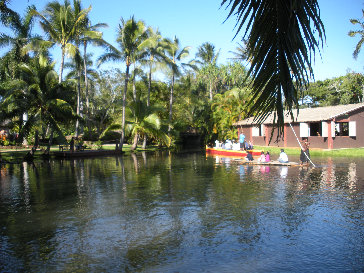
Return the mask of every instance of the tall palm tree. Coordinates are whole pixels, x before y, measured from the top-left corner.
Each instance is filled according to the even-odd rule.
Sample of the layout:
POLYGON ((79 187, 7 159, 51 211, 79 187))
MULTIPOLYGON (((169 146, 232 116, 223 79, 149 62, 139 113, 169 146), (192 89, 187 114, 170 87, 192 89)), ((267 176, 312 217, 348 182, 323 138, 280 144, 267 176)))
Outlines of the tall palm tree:
POLYGON ((201 74, 207 78, 208 83, 207 83, 209 91, 209 96, 211 102, 213 98, 213 92, 212 88, 213 86, 214 78, 216 78, 217 70, 217 64, 216 66, 218 55, 219 57, 219 52, 215 53, 215 46, 210 43, 206 42, 199 46, 198 51, 196 54, 197 62, 201 64, 202 65, 202 69, 200 70, 200 74, 201 74))
POLYGON ((313 74, 312 65, 312 55, 319 50, 325 36, 324 26, 320 18, 320 12, 318 0, 302 0, 292 1, 270 0, 222 0, 220 5, 230 9, 227 17, 237 16, 236 26, 237 30, 236 37, 241 31, 244 33, 243 38, 247 37, 247 54, 252 63, 248 74, 254 79, 252 85, 254 97, 254 106, 249 114, 256 113, 258 122, 262 122, 271 111, 276 111, 276 125, 278 125, 278 137, 283 134, 284 122, 284 109, 288 109, 293 117, 293 108, 298 105, 298 90, 303 86, 307 85, 310 78, 313 74))
MULTIPOLYGON (((357 35, 361 38, 360 39, 356 46, 356 47, 353 53, 353 56, 356 60, 360 52, 362 45, 364 42, 364 21, 362 21, 359 19, 350 19, 350 22, 354 25, 360 24, 359 25, 361 30, 349 31, 348 35, 351 37, 353 37, 357 35)), ((364 10, 362 10, 363 18, 364 16, 364 10)))
POLYGON ((71 57, 75 55, 78 48, 72 43, 77 33, 78 29, 82 25, 83 21, 91 9, 91 6, 87 9, 80 10, 79 12, 74 12, 70 3, 68 0, 64 0, 64 4, 62 6, 59 2, 55 1, 48 3, 43 13, 40 13, 35 10, 32 13, 40 19, 40 24, 47 36, 48 40, 55 44, 60 45, 61 49, 61 59, 59 77, 59 83, 61 83, 64 63, 64 59, 67 52, 71 57))
POLYGON ((200 46, 199 45, 198 50, 196 54, 196 58, 199 59, 197 62, 203 65, 208 64, 216 63, 219 55, 219 52, 216 53, 215 50, 215 46, 207 41, 200 46))
POLYGON ((182 48, 180 44, 179 40, 176 36, 173 41, 167 38, 163 39, 163 44, 166 56, 169 58, 168 66, 170 67, 172 75, 171 80, 170 98, 169 105, 169 119, 168 134, 171 130, 172 121, 173 107, 173 102, 175 77, 179 76, 181 73, 181 67, 188 65, 190 65, 186 63, 182 63, 183 59, 189 56, 190 47, 188 46, 182 48))
POLYGON ((143 50, 149 42, 147 38, 148 37, 144 22, 142 21, 136 21, 133 16, 132 18, 126 21, 121 17, 121 24, 119 24, 117 42, 119 46, 119 49, 111 45, 108 45, 108 52, 100 56, 98 59, 99 64, 112 60, 113 61, 124 61, 126 65, 122 109, 122 126, 120 142, 119 148, 121 151, 123 146, 125 135, 125 120, 126 100, 126 96, 129 79, 130 67, 133 63, 139 51, 143 50))
POLYGON ((23 54, 22 49, 27 43, 36 38, 32 33, 33 20, 32 13, 34 6, 28 7, 25 15, 22 19, 17 12, 15 12, 8 8, 7 8, 6 4, 2 2, 1 5, 1 12, 0 21, 6 26, 11 29, 14 35, 10 35, 5 33, 0 33, 0 48, 3 47, 10 46, 10 50, 2 57, 1 65, 2 77, 4 81, 5 74, 12 79, 14 79, 19 76, 19 64, 29 61, 29 55, 23 54))
MULTIPOLYGON (((76 41, 83 44, 83 69, 85 88, 86 110, 88 112, 89 104, 88 80, 87 73, 88 69, 87 56, 87 48, 88 44, 92 43, 93 45, 100 46, 107 44, 102 38, 103 34, 100 30, 101 28, 108 27, 108 25, 104 23, 98 23, 94 25, 91 24, 91 20, 87 14, 83 19, 79 27, 77 28, 76 41)), ((74 13, 75 13, 74 17, 77 17, 82 11, 81 0, 74 0, 74 13)))
MULTIPOLYGON (((151 106, 150 105, 150 97, 152 86, 152 72, 158 64, 162 66, 167 64, 168 62, 163 50, 162 37, 159 31, 149 28, 148 35, 150 42, 145 49, 144 59, 141 60, 141 64, 147 66, 149 70, 148 73, 148 82, 147 103, 147 107, 151 106)), ((147 148, 146 147, 147 140, 147 136, 145 133, 143 141, 143 149, 147 148)))

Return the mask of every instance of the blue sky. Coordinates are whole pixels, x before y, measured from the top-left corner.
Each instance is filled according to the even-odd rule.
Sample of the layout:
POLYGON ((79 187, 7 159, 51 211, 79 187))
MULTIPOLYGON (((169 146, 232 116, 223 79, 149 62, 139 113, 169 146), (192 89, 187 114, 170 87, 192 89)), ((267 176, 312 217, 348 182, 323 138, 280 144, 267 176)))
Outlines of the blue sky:
MULTIPOLYGON (((90 17, 93 24, 100 22, 106 23, 110 26, 104 30, 104 39, 113 44, 116 36, 116 30, 121 18, 129 19, 133 14, 137 20, 143 20, 148 25, 159 29, 163 36, 171 38, 177 36, 183 46, 191 46, 191 58, 194 57, 198 46, 205 42, 209 42, 215 45, 216 49, 221 49, 219 63, 226 63, 228 58, 232 56, 228 51, 234 51, 241 38, 241 34, 232 40, 235 34, 234 28, 235 18, 231 17, 224 23, 228 12, 224 7, 220 8, 220 0, 187 0, 183 1, 169 0, 135 0, 131 1, 119 0, 82 0, 83 8, 92 6, 90 17)), ((316 54, 314 68, 315 80, 322 80, 344 75, 349 71, 353 71, 363 73, 364 59, 364 48, 357 60, 353 60, 352 53, 360 37, 351 38, 346 34, 351 30, 359 29, 350 23, 349 18, 362 19, 363 0, 319 0, 321 11, 321 17, 326 29, 326 40, 320 54, 316 54)), ((23 14, 26 6, 30 4, 35 4, 38 10, 42 10, 48 1, 44 0, 12 0, 10 7, 23 14)), ((54 53, 54 58, 59 59, 59 48, 55 48, 54 53)), ((124 68, 121 64, 110 62, 109 66, 124 68)), ((100 53, 94 50, 96 58, 100 53)))

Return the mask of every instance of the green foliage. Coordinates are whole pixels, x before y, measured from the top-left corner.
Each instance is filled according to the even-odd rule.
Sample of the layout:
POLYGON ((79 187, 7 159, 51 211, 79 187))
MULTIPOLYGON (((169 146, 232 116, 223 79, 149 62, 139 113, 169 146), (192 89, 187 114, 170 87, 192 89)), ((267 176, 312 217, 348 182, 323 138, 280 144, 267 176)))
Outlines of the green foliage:
POLYGON ((313 107, 318 106, 326 106, 344 104, 349 104, 362 102, 363 98, 364 78, 363 74, 352 72, 344 76, 337 77, 332 79, 328 79, 324 81, 311 82, 306 91, 303 92, 304 97, 301 97, 300 101, 301 101, 303 106, 309 106, 313 107))

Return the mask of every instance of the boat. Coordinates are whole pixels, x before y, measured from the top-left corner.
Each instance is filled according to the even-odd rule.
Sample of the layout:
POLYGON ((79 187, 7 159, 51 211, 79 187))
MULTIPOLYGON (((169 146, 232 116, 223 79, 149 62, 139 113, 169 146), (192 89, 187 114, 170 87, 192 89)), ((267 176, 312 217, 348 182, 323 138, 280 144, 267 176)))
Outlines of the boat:
POLYGON ((296 162, 290 162, 284 163, 277 161, 262 162, 256 161, 255 161, 237 160, 239 159, 235 160, 242 164, 247 165, 251 165, 268 166, 300 166, 300 164, 296 162))
POLYGON ((118 150, 84 150, 82 151, 58 151, 52 152, 52 156, 53 155, 56 157, 68 158, 83 157, 103 156, 117 155, 121 155, 125 152, 118 150))
POLYGON ((235 157, 246 157, 248 152, 252 153, 253 156, 257 156, 261 155, 262 150, 250 150, 246 151, 234 150, 229 150, 220 148, 212 147, 206 147, 206 154, 217 155, 235 157))

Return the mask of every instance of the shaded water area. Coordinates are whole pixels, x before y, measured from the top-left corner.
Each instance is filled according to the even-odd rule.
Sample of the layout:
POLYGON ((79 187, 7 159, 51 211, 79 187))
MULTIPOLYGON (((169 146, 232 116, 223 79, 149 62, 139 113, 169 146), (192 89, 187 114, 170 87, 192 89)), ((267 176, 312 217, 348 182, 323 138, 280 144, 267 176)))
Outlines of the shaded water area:
POLYGON ((277 272, 360 272, 364 270, 364 159, 312 158, 319 167, 313 168, 266 166, 242 166, 230 159, 207 157, 203 153, 171 154, 166 152, 131 156, 68 160, 55 160, 2 166, 0 180, 0 272, 277 272))

